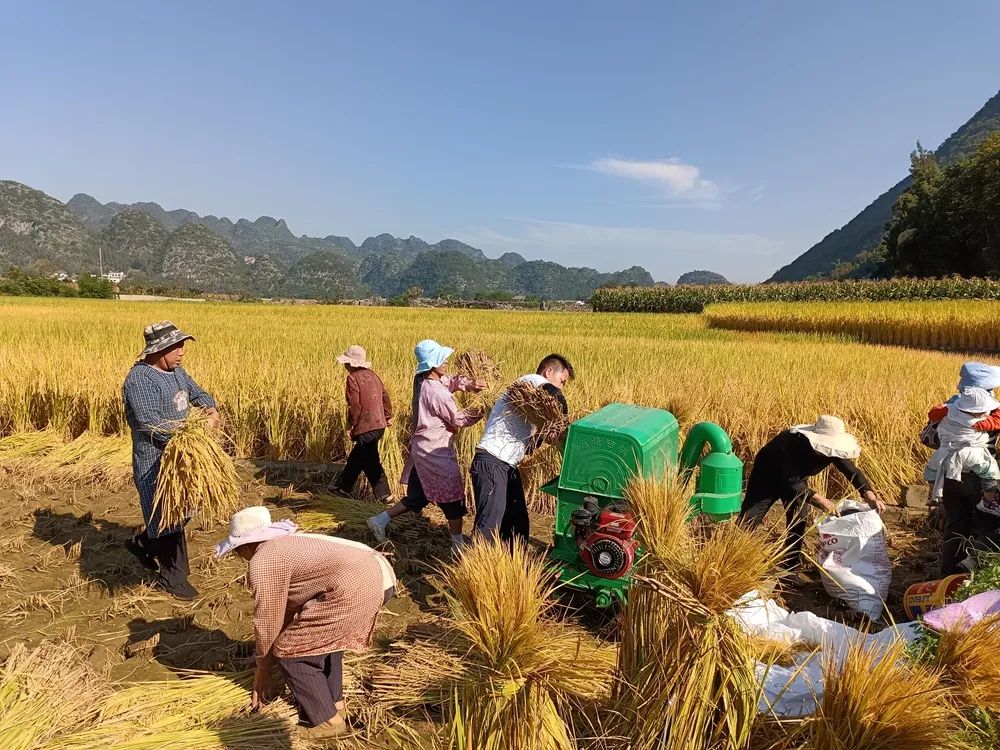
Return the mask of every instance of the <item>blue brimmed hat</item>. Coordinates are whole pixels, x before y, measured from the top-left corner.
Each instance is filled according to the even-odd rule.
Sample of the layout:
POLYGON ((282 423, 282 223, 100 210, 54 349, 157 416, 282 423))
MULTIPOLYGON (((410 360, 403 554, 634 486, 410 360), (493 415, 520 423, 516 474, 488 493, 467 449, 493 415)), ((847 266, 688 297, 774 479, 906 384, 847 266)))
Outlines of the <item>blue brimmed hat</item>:
POLYGON ((425 373, 445 363, 454 351, 453 349, 442 345, 431 339, 427 339, 419 342, 415 347, 414 352, 417 363, 417 374, 425 373))

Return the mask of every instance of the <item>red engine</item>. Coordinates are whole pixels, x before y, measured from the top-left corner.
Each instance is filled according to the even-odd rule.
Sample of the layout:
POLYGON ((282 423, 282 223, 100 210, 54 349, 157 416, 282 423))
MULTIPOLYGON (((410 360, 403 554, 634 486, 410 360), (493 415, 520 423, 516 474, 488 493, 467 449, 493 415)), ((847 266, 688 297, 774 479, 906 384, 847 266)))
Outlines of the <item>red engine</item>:
POLYGON ((589 570, 596 575, 608 579, 618 579, 627 573, 634 564, 638 543, 634 538, 636 522, 633 516, 626 510, 615 507, 599 508, 596 499, 588 497, 581 508, 572 513, 575 537, 581 559, 589 570))

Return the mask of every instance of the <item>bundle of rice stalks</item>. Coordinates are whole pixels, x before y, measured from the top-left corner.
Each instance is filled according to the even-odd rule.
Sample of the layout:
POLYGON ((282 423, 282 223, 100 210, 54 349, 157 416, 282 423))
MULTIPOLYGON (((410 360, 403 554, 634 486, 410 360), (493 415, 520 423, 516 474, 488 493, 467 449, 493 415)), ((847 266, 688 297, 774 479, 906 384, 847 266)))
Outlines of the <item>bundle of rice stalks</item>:
POLYGON ((173 432, 162 456, 153 508, 160 510, 160 528, 164 529, 181 524, 185 519, 197 514, 201 517, 203 525, 227 521, 239 507, 240 484, 233 459, 224 452, 208 425, 208 418, 201 410, 192 409, 187 417, 173 432))
POLYGON ((959 709, 974 708, 1000 713, 1000 616, 991 616, 980 621, 964 632, 955 630, 941 632, 936 649, 927 664, 939 673, 942 682, 948 689, 952 701, 959 709))
POLYGON ((477 349, 470 349, 457 356, 454 361, 457 375, 474 380, 484 380, 487 384, 487 388, 494 387, 501 381, 502 375, 500 367, 487 352, 477 349))
POLYGON ((839 660, 834 653, 824 663, 824 692, 816 713, 772 747, 800 750, 900 750, 905 747, 923 750, 958 750, 966 745, 955 735, 960 725, 958 715, 948 700, 948 689, 935 673, 918 666, 910 666, 904 661, 905 646, 898 641, 884 650, 867 649, 861 642, 851 645, 839 660))
POLYGON ((620 735, 628 747, 637 750, 686 750, 697 747, 731 750, 746 747, 757 711, 759 691, 755 673, 759 651, 728 612, 745 593, 762 587, 780 556, 780 548, 762 532, 749 531, 733 524, 697 528, 686 523, 690 510, 689 495, 677 484, 638 480, 631 484, 627 493, 639 519, 639 534, 646 551, 624 612, 614 699, 620 735))
POLYGON ((535 427, 545 442, 552 443, 558 442, 569 426, 569 421, 557 399, 542 388, 533 385, 526 381, 518 380, 507 389, 505 398, 508 407, 516 414, 535 427))
POLYGON ((97 716, 97 707, 106 689, 89 668, 79 651, 71 643, 47 643, 30 650, 18 642, 0 670, 0 746, 6 750, 37 750, 72 728, 93 723, 97 716))
POLYGON ((448 609, 440 631, 429 638, 427 644, 405 648, 394 664, 397 687, 389 686, 390 673, 375 677, 386 686, 382 692, 397 705, 432 704, 442 708, 452 728, 463 727, 453 735, 453 747, 499 750, 566 750, 572 746, 572 730, 568 722, 573 706, 603 696, 609 688, 614 661, 613 649, 601 646, 583 632, 555 621, 552 611, 552 582, 541 560, 518 543, 512 553, 500 542, 480 541, 465 550, 460 559, 442 575, 441 587, 448 609))

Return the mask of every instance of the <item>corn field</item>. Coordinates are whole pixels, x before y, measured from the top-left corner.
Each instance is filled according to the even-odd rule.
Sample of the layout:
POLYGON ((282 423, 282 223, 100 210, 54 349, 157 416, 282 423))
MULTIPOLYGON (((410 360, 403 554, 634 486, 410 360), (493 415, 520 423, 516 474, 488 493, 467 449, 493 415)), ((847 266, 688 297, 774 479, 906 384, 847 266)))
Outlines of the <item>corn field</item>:
POLYGON ((711 327, 730 330, 768 332, 792 332, 849 337, 867 343, 962 351, 1000 352, 1000 305, 996 301, 971 301, 895 302, 891 304, 850 303, 759 303, 711 305, 704 314, 711 327))
MULTIPOLYGON (((574 363, 579 377, 565 389, 572 413, 582 413, 616 400, 674 411, 683 429, 700 420, 715 420, 728 431, 745 462, 776 432, 792 424, 814 421, 819 413, 839 414, 857 434, 864 448, 861 464, 886 497, 894 498, 900 484, 918 481, 927 454, 916 440, 928 407, 953 393, 962 357, 941 353, 873 348, 852 342, 710 330, 700 316, 648 316, 356 307, 167 303, 11 298, 0 300, 0 436, 24 435, 50 452, 59 442, 85 435, 124 436, 126 430, 120 392, 123 379, 141 347, 143 326, 167 318, 198 338, 187 347, 185 369, 218 400, 233 455, 325 462, 342 460, 350 443, 345 428, 344 371, 333 359, 351 343, 364 344, 389 391, 398 415, 381 447, 389 478, 396 479, 402 466, 414 363, 411 349, 417 340, 431 336, 459 351, 475 348, 490 351, 508 381, 529 371, 550 351, 562 352, 574 363)), ((532 487, 549 479, 559 467, 551 451, 530 463, 526 478, 532 487)), ((469 466, 481 424, 459 442, 462 464, 469 466)))
POLYGON ((736 302, 751 303, 772 302, 864 302, 951 300, 1000 300, 1000 280, 955 277, 942 279, 920 278, 897 278, 886 280, 857 280, 775 283, 748 285, 735 284, 704 286, 699 285, 607 288, 597 290, 590 300, 596 312, 700 313, 710 304, 736 302))

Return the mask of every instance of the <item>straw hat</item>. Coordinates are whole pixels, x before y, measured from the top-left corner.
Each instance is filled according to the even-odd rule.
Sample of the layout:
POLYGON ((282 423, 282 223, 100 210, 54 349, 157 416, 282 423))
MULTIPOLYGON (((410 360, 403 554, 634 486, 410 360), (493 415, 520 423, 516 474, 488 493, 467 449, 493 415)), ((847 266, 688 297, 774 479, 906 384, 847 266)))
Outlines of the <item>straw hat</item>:
POLYGON ((838 417, 822 414, 814 425, 796 425, 791 428, 791 432, 803 434, 809 441, 812 447, 816 452, 829 457, 849 459, 856 459, 860 454, 860 447, 855 437, 846 431, 845 423, 838 417))
POLYGON ((193 336, 180 331, 171 321, 163 321, 147 326, 144 330, 145 349, 137 356, 139 360, 151 354, 156 354, 172 347, 186 340, 195 340, 193 336))
POLYGON ((234 514, 231 519, 229 536, 216 546, 216 557, 222 557, 237 547, 247 544, 261 542, 294 533, 298 527, 291 520, 285 520, 273 523, 268 509, 263 506, 253 506, 244 509, 234 514))
POLYGON ((353 367, 367 369, 371 369, 371 363, 367 358, 366 350, 361 345, 351 345, 344 353, 336 357, 336 361, 343 365, 349 365, 353 367))
POLYGON ((444 346, 431 339, 421 340, 415 347, 414 352, 417 362, 417 374, 427 372, 445 363, 454 351, 452 348, 444 346))
POLYGON ((970 414, 976 414, 989 413, 1000 408, 1000 402, 992 396, 988 390, 976 387, 966 387, 962 389, 961 394, 957 400, 953 402, 953 406, 958 410, 970 414))

